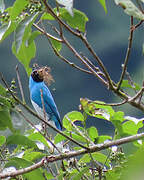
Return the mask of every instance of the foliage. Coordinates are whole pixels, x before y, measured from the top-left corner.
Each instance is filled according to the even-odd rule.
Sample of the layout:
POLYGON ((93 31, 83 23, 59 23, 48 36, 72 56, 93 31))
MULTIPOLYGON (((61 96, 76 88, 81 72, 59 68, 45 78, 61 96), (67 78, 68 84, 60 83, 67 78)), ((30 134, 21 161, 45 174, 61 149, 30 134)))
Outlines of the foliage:
MULTIPOLYGON (((142 99, 144 88, 140 86, 132 80, 127 70, 127 65, 131 49, 134 30, 140 26, 144 21, 143 1, 137 1, 137 6, 130 0, 115 0, 115 3, 123 8, 125 13, 130 16, 131 21, 130 34, 127 52, 123 67, 122 73, 119 82, 114 82, 111 78, 101 59, 97 55, 87 40, 86 28, 86 24, 89 20, 86 14, 74 8, 73 7, 73 1, 56 0, 54 9, 50 5, 46 0, 34 0, 30 1, 26 0, 15 0, 12 6, 5 9, 4 0, 0 0, 0 15, 1 19, 0 34, 0 42, 2 42, 14 32, 14 40, 12 44, 12 52, 23 65, 28 75, 32 72, 29 66, 31 60, 36 54, 36 47, 35 40, 38 36, 42 35, 46 37, 53 50, 56 55, 73 68, 96 77, 108 88, 123 100, 123 102, 114 104, 107 104, 101 101, 92 101, 86 98, 80 98, 80 103, 79 110, 72 111, 67 113, 62 120, 65 130, 61 132, 57 129, 50 127, 58 133, 52 139, 41 129, 41 125, 34 125, 23 112, 19 104, 35 117, 49 126, 49 124, 32 111, 29 107, 16 96, 15 89, 15 83, 13 80, 9 86, 2 75, 0 75, 4 85, 0 84, 0 131, 8 129, 12 132, 8 137, 0 134, 0 178, 11 177, 14 179, 40 180, 45 179, 110 179, 122 179, 140 177, 143 172, 142 168, 144 163, 143 157, 144 149, 143 140, 137 140, 144 136, 142 132, 139 137, 137 135, 141 130, 143 126, 143 119, 138 119, 130 116, 126 117, 123 111, 116 111, 114 107, 127 103, 144 112, 142 99), (86 122, 90 118, 108 121, 114 126, 115 130, 113 137, 106 135, 100 135, 96 127, 86 127, 86 122), (65 30, 82 42, 86 48, 96 60, 99 67, 97 67, 83 54, 78 52, 71 44, 65 34, 65 30), (30 128, 22 134, 19 130, 15 129, 12 119, 12 111, 19 114, 30 124, 30 128), (60 53, 64 45, 82 62, 85 68, 72 63, 60 53), (53 32, 51 35, 45 27, 45 23, 48 23, 53 32), (135 150, 131 152, 131 156, 125 151, 125 147, 135 150), (134 26, 134 18, 139 22, 134 26), (132 142, 129 148, 128 142, 132 142), (62 160, 61 164, 56 161, 62 160), (126 146, 117 147, 122 144, 126 146), (21 169, 21 171, 16 170, 21 169)), ((99 0, 106 14, 107 9, 105 0, 99 0)))

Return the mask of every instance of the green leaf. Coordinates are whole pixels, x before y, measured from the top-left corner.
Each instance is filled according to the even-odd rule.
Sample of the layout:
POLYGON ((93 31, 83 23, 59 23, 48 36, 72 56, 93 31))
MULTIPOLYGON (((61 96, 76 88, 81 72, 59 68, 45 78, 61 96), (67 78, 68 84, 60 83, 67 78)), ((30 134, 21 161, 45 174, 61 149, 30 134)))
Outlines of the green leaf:
POLYGON ((4 0, 0 0, 0 12, 3 13, 5 9, 5 7, 4 0))
MULTIPOLYGON (((41 16, 41 20, 55 20, 55 18, 51 15, 48 13, 47 12, 43 13, 43 15, 41 16)), ((56 10, 56 9, 55 8, 55 10, 56 10)))
POLYGON ((68 113, 64 116, 63 121, 63 125, 67 130, 71 131, 72 129, 72 127, 71 122, 80 121, 84 121, 84 118, 81 112, 75 111, 73 111, 68 113))
POLYGON ((49 146, 46 139, 38 132, 36 133, 32 133, 32 134, 28 136, 28 138, 34 141, 38 141, 42 143, 46 146, 49 147, 49 146))
POLYGON ((28 75, 30 75, 31 71, 30 67, 29 69, 29 64, 31 60, 31 59, 35 57, 36 49, 36 47, 34 41, 32 41, 29 45, 28 42, 29 37, 30 39, 31 33, 31 26, 33 22, 34 22, 38 15, 38 13, 35 14, 31 16, 26 17, 23 21, 21 21, 16 30, 15 35, 15 41, 13 43, 12 47, 12 51, 17 58, 24 66, 28 75))
POLYGON ((53 175, 52 174, 47 172, 48 171, 44 171, 45 176, 47 180, 50 180, 55 179, 53 175))
POLYGON ((6 137, 4 136, 0 136, 0 146, 2 146, 6 141, 6 137))
POLYGON ((109 165, 109 159, 108 161, 107 156, 101 153, 97 152, 93 153, 92 152, 91 156, 88 154, 83 155, 81 159, 80 157, 79 163, 90 163, 90 160, 91 162, 93 157, 93 159, 103 164, 104 165, 110 166, 109 165), (92 156, 92 158, 90 157, 92 156))
POLYGON ((5 130, 3 129, 9 128, 13 133, 14 130, 11 119, 10 112, 8 108, 2 108, 4 109, 0 110, 0 130, 5 130))
POLYGON ((88 172, 89 171, 89 167, 83 167, 85 168, 81 168, 80 172, 79 172, 71 178, 74 180, 80 180, 83 176, 83 174, 88 172))
MULTIPOLYGON (((14 166, 15 167, 18 169, 21 168, 25 168, 30 166, 34 164, 30 161, 28 161, 24 159, 15 157, 16 158, 12 158, 5 166, 6 167, 14 166)), ((28 173, 26 173, 22 176, 25 177, 22 179, 33 180, 45 180, 44 176, 43 175, 43 171, 40 169, 42 168, 38 168, 28 173)))
POLYGON ((96 152, 92 154, 93 159, 103 164, 104 165, 108 166, 109 168, 109 160, 106 155, 103 154, 98 152, 96 152))
POLYGON ((23 42, 27 42, 26 41, 28 38, 31 32, 31 26, 37 17, 38 15, 38 13, 35 13, 37 14, 33 14, 32 16, 26 16, 26 18, 20 22, 16 29, 14 38, 15 40, 16 53, 18 53, 20 49, 23 42))
POLYGON ((111 136, 107 136, 101 135, 103 136, 98 136, 98 138, 96 138, 95 143, 97 144, 104 143, 104 141, 108 140, 112 140, 112 137, 111 136))
POLYGON ((79 163, 89 163, 91 160, 91 158, 89 154, 86 154, 84 155, 80 158, 79 163))
POLYGON ((104 0, 99 0, 99 2, 102 6, 104 9, 105 13, 107 13, 106 1, 104 0))
POLYGON ((62 47, 62 43, 56 40, 51 38, 50 40, 54 48, 59 52, 60 51, 62 47))
MULTIPOLYGON (((75 29, 78 29, 80 31, 85 32, 85 30, 86 22, 88 21, 88 17, 82 12, 78 10, 74 9, 73 10, 73 16, 70 15, 68 11, 64 8, 59 8, 59 12, 60 14, 59 16, 64 20, 65 20, 68 25, 75 29)), ((41 17, 42 20, 55 20, 55 18, 54 18, 48 13, 44 13, 41 17)), ((54 8, 53 10, 57 15, 57 8, 54 8)))
POLYGON ((7 108, 10 109, 11 107, 11 100, 8 98, 0 95, 0 106, 2 109, 0 110, 3 110, 3 108, 7 108))
POLYGON ((30 45, 26 47, 24 43, 22 43, 21 47, 18 53, 16 51, 15 41, 12 46, 12 51, 17 58, 24 66, 28 75, 29 76, 31 72, 31 67, 30 69, 29 64, 31 60, 31 59, 35 57, 36 49, 36 47, 34 41, 30 44, 30 45))
POLYGON ((22 10, 26 7, 25 6, 29 4, 29 0, 21 0, 23 1, 19 0, 16 0, 14 3, 10 12, 10 16, 11 20, 15 20, 17 17, 17 15, 18 17, 21 12, 22 14, 22 10))
POLYGON ((74 9, 73 8, 73 13, 74 13, 73 17, 71 16, 65 8, 61 8, 60 11, 60 17, 67 22, 68 25, 75 29, 78 29, 80 31, 85 32, 85 29, 86 23, 88 20, 87 16, 82 12, 78 10, 74 9))
POLYGON ((135 83, 132 85, 130 84, 128 80, 123 80, 121 86, 121 88, 130 88, 138 91, 142 88, 136 83, 135 83))
POLYGON ((124 10, 124 12, 130 16, 132 16, 138 19, 143 20, 144 20, 144 15, 134 4, 131 0, 114 0, 116 4, 121 6, 124 10))
POLYGON ((110 120, 113 120, 111 121, 116 120, 117 120, 121 122, 123 122, 125 120, 124 117, 124 112, 120 111, 116 112, 115 112, 113 116, 112 116, 110 120))
POLYGON ((7 94, 7 92, 5 88, 0 84, 0 95, 2 96, 6 96, 7 94))
POLYGON ((74 139, 79 142, 87 143, 87 140, 83 137, 80 135, 73 133, 71 135, 73 139, 74 139))
POLYGON ((123 132, 126 134, 132 135, 137 134, 137 133, 139 129, 139 128, 143 127, 143 123, 141 122, 140 121, 137 125, 132 121, 126 121, 123 125, 122 123, 123 132))
POLYGON ((32 32, 28 40, 28 45, 30 45, 37 37, 37 36, 41 35, 41 32, 37 31, 33 31, 35 32, 32 32))
POLYGON ((105 105, 105 103, 100 101, 91 101, 85 98, 81 98, 80 100, 82 107, 82 108, 88 115, 102 119, 109 120, 112 115, 113 117, 114 112, 113 108, 110 106, 105 105))
POLYGON ((14 134, 8 137, 6 142, 8 146, 8 144, 14 144, 18 145, 27 146, 31 148, 36 148, 37 149, 38 148, 34 141, 30 140, 28 137, 18 134, 14 134))
POLYGON ((87 129, 89 137, 92 139, 93 142, 98 136, 98 132, 96 128, 94 127, 90 127, 89 129, 88 127, 88 131, 87 129))
POLYGON ((47 154, 45 154, 41 152, 29 152, 29 150, 25 151, 25 152, 23 156, 23 160, 24 158, 25 160, 34 162, 34 161, 42 158, 47 154))
POLYGON ((7 37, 16 29, 17 23, 16 22, 12 22, 10 20, 8 24, 3 24, 0 28, 0 42, 1 42, 7 37))
MULTIPOLYGON (((64 140, 66 140, 66 138, 60 134, 58 132, 54 139, 54 143, 56 144, 64 140)), ((64 133, 64 132, 63 131, 63 133, 64 133)))

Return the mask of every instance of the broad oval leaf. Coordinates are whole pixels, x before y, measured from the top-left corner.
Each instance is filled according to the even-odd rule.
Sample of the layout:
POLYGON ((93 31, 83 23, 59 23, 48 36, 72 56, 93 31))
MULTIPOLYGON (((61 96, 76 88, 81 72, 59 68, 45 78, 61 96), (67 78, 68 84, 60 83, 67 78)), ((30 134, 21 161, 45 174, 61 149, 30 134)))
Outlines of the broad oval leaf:
POLYGON ((29 152, 29 150, 28 150, 24 152, 23 159, 25 159, 25 160, 34 162, 34 161, 42 158, 47 154, 45 154, 41 152, 29 152))
POLYGON ((60 11, 60 17, 66 21, 68 25, 75 29, 78 29, 80 31, 85 32, 85 30, 86 22, 88 21, 88 17, 82 12, 78 10, 74 9, 73 8, 73 13, 74 13, 73 17, 63 8, 61 8, 60 11))
POLYGON ((38 141, 42 143, 46 146, 49 147, 49 146, 46 139, 38 132, 37 133, 33 133, 27 137, 33 141, 38 141))
POLYGON ((23 40, 25 43, 26 39, 27 41, 28 35, 31 31, 31 26, 33 22, 34 22, 38 15, 38 13, 34 14, 32 16, 28 16, 23 20, 20 22, 16 29, 14 38, 16 50, 16 53, 18 53, 21 47, 23 40))
POLYGON ((36 49, 36 48, 34 40, 31 44, 26 47, 25 43, 22 43, 21 47, 18 53, 17 54, 16 49, 15 42, 13 42, 12 49, 13 54, 17 57, 17 58, 24 66, 28 75, 29 76, 31 72, 31 68, 29 66, 30 60, 35 57, 36 49))
POLYGON ((72 127, 71 122, 80 121, 84 121, 84 118, 81 112, 75 111, 73 111, 68 113, 64 116, 63 121, 63 126, 68 130, 72 130, 72 127))
POLYGON ((123 124, 122 125, 123 131, 125 134, 129 134, 132 135, 137 134, 137 133, 139 129, 139 128, 143 127, 143 123, 141 122, 140 121, 137 125, 132 121, 128 121, 123 124))
POLYGON ((27 146, 32 148, 36 148, 37 149, 38 148, 34 141, 30 140, 28 137, 18 134, 14 134, 10 136, 7 138, 6 144, 8 145, 9 144, 14 144, 18 145, 27 146))
POLYGON ((92 139, 93 142, 98 136, 98 132, 96 128, 94 127, 90 127, 89 129, 88 127, 88 131, 87 129, 89 137, 92 139))
MULTIPOLYGON (((66 138, 60 134, 58 132, 54 139, 54 143, 56 144, 63 141, 64 140, 66 140, 66 138)), ((63 131, 63 133, 64 133, 64 132, 63 131)))

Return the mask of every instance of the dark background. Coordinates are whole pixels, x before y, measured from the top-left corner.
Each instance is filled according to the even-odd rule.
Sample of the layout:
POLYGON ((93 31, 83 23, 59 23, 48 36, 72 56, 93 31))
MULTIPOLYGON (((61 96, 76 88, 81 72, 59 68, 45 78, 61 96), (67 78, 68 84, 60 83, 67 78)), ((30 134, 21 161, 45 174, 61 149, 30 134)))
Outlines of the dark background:
MULTIPOLYGON (((115 5, 113 0, 107 1, 107 5, 108 13, 106 14, 97 0, 93 0, 89 1, 85 0, 74 0, 74 8, 81 10, 88 16, 89 20, 86 26, 88 40, 105 65, 114 81, 118 81, 121 73, 121 65, 124 61, 127 48, 129 32, 130 17, 124 13, 122 9, 115 5)), ((73 110, 78 110, 79 101, 81 97, 86 97, 93 100, 99 100, 107 102, 118 102, 121 100, 105 88, 99 80, 92 76, 79 71, 71 67, 55 56, 45 37, 40 36, 36 41, 37 51, 36 57, 32 60, 31 64, 36 62, 40 65, 47 65, 51 67, 53 76, 55 80, 55 82, 50 88, 55 100, 62 118, 63 118, 64 114, 73 110)), ((31 106, 29 97, 28 78, 26 73, 23 67, 12 53, 11 46, 13 39, 13 35, 0 44, 0 72, 2 72, 6 80, 10 83, 13 78, 16 78, 15 66, 18 64, 27 104, 31 106)), ((143 58, 142 53, 143 33, 143 26, 142 26, 134 32, 134 41, 132 51, 128 65, 128 70, 131 74, 132 78, 138 82, 141 86, 143 79, 143 58)), ((92 118, 87 120, 87 126, 95 125, 101 134, 112 134, 114 128, 108 121, 92 118)), ((77 50, 86 54, 93 63, 96 64, 96 62, 81 43, 74 36, 70 40, 77 50)), ((144 114, 129 106, 123 106, 115 110, 124 110, 127 115, 131 115, 140 117, 144 114)), ((77 64, 81 63, 68 50, 63 48, 62 53, 72 61, 77 64)), ((7 4, 10 1, 6 1, 7 4)))

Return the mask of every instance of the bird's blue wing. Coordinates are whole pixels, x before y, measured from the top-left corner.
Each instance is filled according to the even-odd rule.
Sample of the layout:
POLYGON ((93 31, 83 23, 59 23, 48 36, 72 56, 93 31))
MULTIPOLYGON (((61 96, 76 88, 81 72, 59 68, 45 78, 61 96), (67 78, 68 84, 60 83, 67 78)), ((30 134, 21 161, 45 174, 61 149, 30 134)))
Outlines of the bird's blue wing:
POLYGON ((51 120, 53 120, 55 122, 56 126, 58 129, 62 129, 61 121, 60 120, 60 116, 57 108, 53 98, 50 91, 49 91, 48 87, 44 84, 41 88, 43 92, 43 98, 45 106, 45 110, 48 115, 49 113, 51 120))

